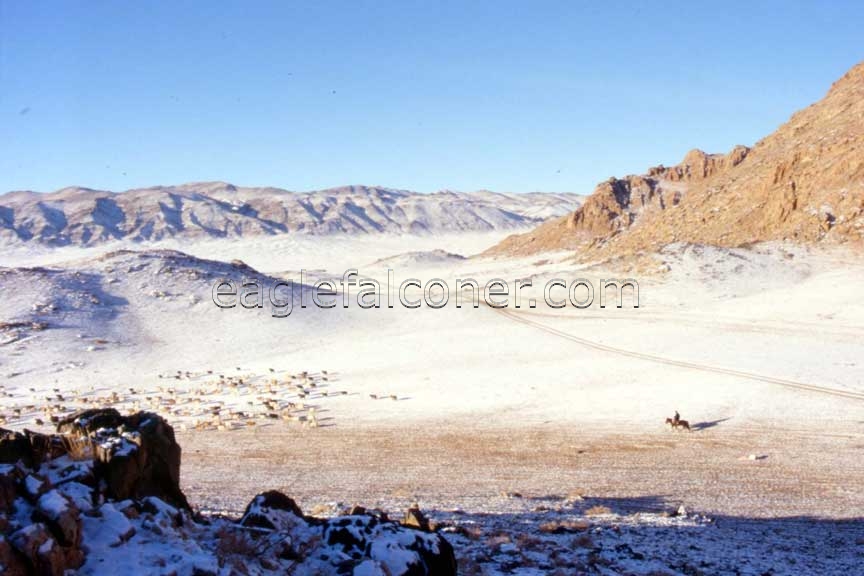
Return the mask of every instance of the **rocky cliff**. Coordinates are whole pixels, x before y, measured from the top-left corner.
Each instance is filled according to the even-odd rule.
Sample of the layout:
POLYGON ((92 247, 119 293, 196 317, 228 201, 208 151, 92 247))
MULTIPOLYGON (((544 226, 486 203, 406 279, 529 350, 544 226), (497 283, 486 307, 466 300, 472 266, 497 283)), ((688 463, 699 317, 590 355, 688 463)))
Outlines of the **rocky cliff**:
POLYGON ((528 233, 512 236, 490 250, 489 254, 526 254, 557 250, 577 250, 585 258, 654 250, 673 242, 688 242, 733 247, 762 241, 783 240, 806 243, 823 242, 858 242, 864 239, 864 62, 836 82, 822 100, 793 115, 788 122, 750 148, 738 146, 726 155, 709 154, 696 150, 689 152, 680 164, 672 167, 656 166, 643 175, 614 178, 600 184, 582 206, 568 216, 547 223, 528 233))

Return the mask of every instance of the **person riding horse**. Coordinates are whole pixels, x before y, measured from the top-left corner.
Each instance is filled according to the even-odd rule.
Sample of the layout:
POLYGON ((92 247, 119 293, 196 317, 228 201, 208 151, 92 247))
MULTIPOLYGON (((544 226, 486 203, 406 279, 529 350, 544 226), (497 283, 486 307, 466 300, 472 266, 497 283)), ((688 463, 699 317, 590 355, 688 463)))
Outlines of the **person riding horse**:
POLYGON ((676 409, 673 419, 673 425, 676 426, 677 426, 680 421, 680 416, 677 410, 676 409))

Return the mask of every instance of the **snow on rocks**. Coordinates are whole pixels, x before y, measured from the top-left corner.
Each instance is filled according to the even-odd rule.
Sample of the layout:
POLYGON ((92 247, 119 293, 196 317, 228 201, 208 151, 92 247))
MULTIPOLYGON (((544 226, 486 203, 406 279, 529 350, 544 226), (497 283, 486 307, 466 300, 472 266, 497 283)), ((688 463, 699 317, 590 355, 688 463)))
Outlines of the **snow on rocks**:
MULTIPOLYGON (((180 451, 170 426, 159 416, 144 412, 122 417, 115 409, 81 411, 58 424, 59 436, 0 431, 0 574, 38 574, 61 575, 72 569, 80 574, 122 573, 195 575, 262 574, 280 573, 409 576, 457 574, 453 547, 439 534, 388 520, 386 516, 362 513, 327 519, 305 516, 292 498, 271 490, 254 498, 241 518, 194 515, 179 486, 180 451)), ((424 518, 417 509, 413 518, 424 518)))
POLYGON ((28 525, 12 533, 9 537, 10 542, 17 552, 26 559, 27 573, 46 574, 61 576, 68 569, 73 569, 80 566, 83 556, 82 551, 76 547, 68 546, 61 546, 54 537, 49 527, 45 524, 36 522, 28 525))
POLYGON ((69 497, 54 489, 42 495, 37 502, 36 511, 37 515, 45 520, 49 524, 60 543, 66 546, 77 546, 80 542, 80 512, 69 497))
POLYGON ((341 547, 340 568, 352 567, 352 574, 366 573, 374 567, 381 569, 382 574, 456 574, 456 568, 453 548, 444 538, 436 534, 408 528, 371 515, 341 517, 329 520, 325 523, 323 535, 325 544, 341 547))
POLYGON ((141 412, 128 416, 121 416, 115 409, 92 409, 77 413, 59 422, 58 429, 81 451, 92 454, 97 474, 106 479, 108 496, 117 500, 154 495, 180 507, 189 509, 189 505, 179 486, 179 478, 181 450, 174 437, 173 428, 160 417, 152 413, 141 412))
POLYGON ((249 505, 239 523, 241 527, 251 528, 253 537, 277 537, 279 543, 273 547, 278 558, 296 561, 312 573, 367 574, 407 575, 412 574, 446 575, 456 573, 455 555, 450 544, 438 534, 413 528, 391 521, 385 516, 365 513, 347 515, 329 519, 305 517, 292 499, 278 492, 270 491, 255 497, 249 505))

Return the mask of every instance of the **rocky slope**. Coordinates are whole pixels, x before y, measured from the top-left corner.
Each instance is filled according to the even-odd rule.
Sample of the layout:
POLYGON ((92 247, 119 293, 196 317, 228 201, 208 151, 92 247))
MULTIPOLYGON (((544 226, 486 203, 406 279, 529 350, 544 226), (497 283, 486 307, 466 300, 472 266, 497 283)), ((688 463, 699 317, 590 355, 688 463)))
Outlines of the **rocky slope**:
POLYGON ((492 254, 530 254, 545 251, 579 249, 584 257, 624 254, 655 249, 673 242, 701 243, 723 246, 739 246, 759 241, 786 240, 805 243, 861 241, 864 237, 864 63, 857 65, 833 85, 824 99, 797 113, 785 125, 750 148, 739 146, 726 155, 712 155, 696 150, 689 152, 679 166, 651 168, 645 175, 613 178, 599 186, 574 213, 543 225, 529 233, 510 237, 488 252, 492 254))
POLYGON ((562 215, 577 208, 580 197, 572 194, 500 194, 484 191, 469 193, 444 192, 425 194, 375 187, 354 186, 304 193, 296 193, 274 188, 245 188, 217 182, 131 190, 120 193, 79 188, 67 188, 53 193, 13 192, 0 196, 0 241, 34 241, 54 245, 88 245, 123 238, 140 241, 177 237, 233 237, 260 234, 300 233, 307 234, 363 233, 428 233, 499 230, 533 226, 551 217, 562 215))
POLYGON ((203 517, 193 513, 179 485, 181 451, 171 427, 157 415, 143 412, 124 417, 112 409, 93 409, 59 422, 57 434, 18 433, 0 429, 0 573, 15 576, 34 574, 63 575, 69 569, 81 574, 119 573, 213 575, 246 574, 331 574, 389 576, 456 575, 456 562, 452 546, 440 535, 431 531, 428 522, 418 509, 409 510, 401 524, 388 519, 383 513, 369 513, 357 507, 346 515, 325 519, 305 515, 290 497, 270 490, 255 497, 240 518, 203 517))

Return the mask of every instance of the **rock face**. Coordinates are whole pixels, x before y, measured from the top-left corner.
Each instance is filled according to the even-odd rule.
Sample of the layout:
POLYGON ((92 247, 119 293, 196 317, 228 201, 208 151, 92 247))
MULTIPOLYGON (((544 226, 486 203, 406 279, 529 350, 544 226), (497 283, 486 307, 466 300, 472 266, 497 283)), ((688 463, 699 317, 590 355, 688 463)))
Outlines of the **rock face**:
POLYGON ((175 439, 173 428, 157 415, 144 412, 124 417, 113 409, 94 409, 77 413, 58 423, 58 430, 76 442, 84 442, 92 445, 97 475, 105 479, 107 486, 107 496, 118 500, 155 496, 177 507, 189 509, 189 505, 179 486, 180 474, 181 450, 175 439))
POLYGON ((28 431, 21 433, 8 430, 0 429, 0 463, 15 463, 21 461, 28 466, 38 466, 42 461, 59 455, 64 452, 64 447, 59 438, 49 436, 28 431))
POLYGON ((0 572, 6 576, 25 576, 28 572, 28 568, 24 556, 19 552, 7 541, 5 537, 0 537, 0 572))
POLYGON ((738 146, 726 155, 712 155, 695 150, 688 153, 681 164, 668 168, 661 166, 649 170, 645 175, 615 179, 601 184, 572 215, 549 222, 528 233, 509 237, 488 252, 494 255, 525 255, 544 251, 578 250, 585 260, 657 249, 674 241, 732 247, 763 241, 788 240, 802 243, 864 241, 864 63, 860 63, 834 84, 824 99, 793 115, 785 125, 751 147, 738 146))
POLYGON ((120 193, 79 188, 67 188, 53 193, 11 192, 0 196, 0 240, 31 241, 54 245, 90 245, 123 238, 136 241, 160 240, 165 238, 232 237, 289 233, 309 234, 370 233, 432 233, 513 229, 533 226, 551 217, 563 215, 577 207, 581 197, 570 194, 499 194, 483 191, 472 193, 443 192, 427 194, 378 187, 352 186, 298 194, 275 188, 244 188, 221 182, 212 182, 131 190, 120 193))
POLYGON ((194 516, 179 486, 180 450, 170 426, 158 415, 143 412, 125 416, 110 408, 82 411, 58 423, 58 435, 19 433, 0 429, 0 575, 63 575, 72 569, 87 573, 110 573, 161 574, 328 574, 398 576, 447 576, 457 574, 453 547, 440 535, 430 531, 420 510, 410 510, 408 526, 390 521, 385 516, 361 513, 326 519, 305 516, 293 499, 275 490, 256 495, 240 519, 194 516))
POLYGON ((80 550, 69 547, 61 547, 45 524, 33 523, 11 534, 10 539, 12 544, 16 549, 27 561, 27 573, 55 576, 62 576, 67 569, 75 569, 80 567, 83 556, 80 550))
POLYGON ((551 221, 528 233, 511 236, 486 253, 494 255, 503 254, 524 255, 547 251, 589 248, 630 229, 637 221, 653 214, 663 213, 679 206, 691 184, 701 182, 725 170, 735 167, 745 159, 749 152, 749 148, 740 145, 727 155, 707 154, 700 150, 691 150, 681 163, 672 167, 656 166, 643 175, 631 175, 621 178, 612 178, 598 185, 593 192, 576 211, 565 217, 551 221))

